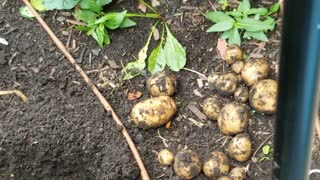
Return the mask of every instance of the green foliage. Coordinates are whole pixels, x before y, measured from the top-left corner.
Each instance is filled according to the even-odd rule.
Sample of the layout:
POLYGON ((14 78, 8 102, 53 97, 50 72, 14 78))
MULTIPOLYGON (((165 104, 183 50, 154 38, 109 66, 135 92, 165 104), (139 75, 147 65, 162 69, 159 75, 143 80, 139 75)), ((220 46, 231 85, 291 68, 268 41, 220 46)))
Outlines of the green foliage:
POLYGON ((262 162, 266 160, 271 160, 270 156, 271 152, 271 146, 269 145, 264 145, 262 149, 264 156, 258 161, 261 162, 262 162))
POLYGON ((24 7, 20 7, 19 10, 20 14, 24 17, 29 19, 33 19, 35 16, 34 15, 27 6, 22 6, 24 7))
POLYGON ((277 3, 271 6, 270 9, 264 8, 252 8, 249 0, 243 0, 236 9, 232 11, 228 11, 224 12, 220 11, 213 12, 209 12, 206 14, 206 18, 215 23, 215 24, 208 29, 207 32, 223 32, 221 38, 228 39, 228 45, 234 44, 241 45, 241 35, 243 32, 243 38, 252 39, 256 39, 262 41, 269 41, 265 33, 269 30, 274 30, 275 24, 275 19, 271 15, 278 12, 281 4, 277 3))

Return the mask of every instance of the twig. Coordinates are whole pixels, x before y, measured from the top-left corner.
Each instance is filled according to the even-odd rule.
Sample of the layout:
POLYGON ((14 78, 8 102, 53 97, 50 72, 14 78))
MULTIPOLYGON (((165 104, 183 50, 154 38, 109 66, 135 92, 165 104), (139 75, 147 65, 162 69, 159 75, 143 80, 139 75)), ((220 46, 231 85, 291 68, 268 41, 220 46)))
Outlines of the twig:
POLYGON ((187 68, 183 68, 184 70, 192 72, 204 78, 205 78, 205 80, 209 79, 203 74, 194 70, 187 68))
POLYGON ((70 62, 70 63, 74 65, 75 68, 82 77, 83 79, 88 85, 95 94, 106 111, 111 112, 113 118, 117 124, 121 127, 121 131, 127 142, 132 152, 134 157, 136 160, 141 172, 141 178, 144 180, 150 180, 150 178, 145 167, 137 149, 130 136, 120 119, 115 112, 109 103, 94 84, 92 81, 82 69, 76 62, 76 61, 73 57, 68 51, 62 42, 61 42, 50 28, 40 16, 36 10, 33 7, 28 0, 23 0, 23 1, 29 8, 35 16, 41 25, 47 32, 59 49, 60 49, 70 62))
POLYGON ((316 129, 318 137, 319 141, 320 139, 320 118, 318 117, 320 117, 318 113, 318 116, 316 120, 316 129))
POLYGON ((259 146, 253 154, 251 158, 254 158, 256 154, 265 143, 275 134, 272 134, 264 140, 259 146))
POLYGON ((76 25, 85 26, 88 24, 81 22, 69 19, 66 19, 66 22, 76 25))

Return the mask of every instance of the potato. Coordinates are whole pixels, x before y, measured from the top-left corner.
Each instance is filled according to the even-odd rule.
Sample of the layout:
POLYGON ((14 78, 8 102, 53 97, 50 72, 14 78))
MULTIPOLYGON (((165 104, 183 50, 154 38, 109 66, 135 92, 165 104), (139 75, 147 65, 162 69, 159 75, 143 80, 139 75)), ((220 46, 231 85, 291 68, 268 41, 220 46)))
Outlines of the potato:
POLYGON ((270 70, 269 64, 265 58, 260 58, 262 59, 258 59, 254 60, 255 59, 249 60, 247 61, 241 73, 242 78, 246 84, 246 85, 251 86, 258 82, 260 80, 267 78, 269 74, 270 70))
POLYGON ((222 176, 217 179, 218 180, 233 180, 231 177, 227 176, 222 176))
POLYGON ((235 100, 241 103, 246 103, 248 101, 249 97, 249 91, 247 87, 240 87, 238 88, 237 88, 234 94, 234 96, 235 100))
POLYGON ((269 79, 265 79, 267 80, 262 80, 255 84, 250 91, 249 100, 252 107, 259 112, 264 113, 271 114, 276 112, 277 104, 278 89, 278 85, 276 81, 269 79))
POLYGON ((218 76, 218 77, 215 81, 213 85, 214 89, 217 90, 218 93, 222 95, 232 95, 235 91, 238 85, 238 79, 236 75, 232 73, 229 73, 224 75, 218 76))
POLYGON ((164 149, 160 151, 158 155, 158 160, 161 165, 163 165, 168 166, 172 164, 174 160, 174 153, 171 151, 167 149, 164 149))
POLYGON ((245 63, 242 61, 237 61, 233 63, 231 67, 232 71, 236 73, 236 74, 240 74, 242 70, 244 67, 245 63))
POLYGON ((244 133, 240 134, 239 134, 232 138, 227 148, 227 150, 231 158, 235 160, 240 162, 244 162, 248 160, 250 158, 252 151, 252 142, 248 134, 244 133))
POLYGON ((244 168, 240 167, 236 167, 234 168, 230 171, 229 175, 232 179, 233 180, 245 180, 246 176, 246 172, 244 168))
POLYGON ((207 78, 209 84, 211 85, 215 84, 216 81, 219 76, 219 74, 215 72, 213 72, 208 76, 208 80, 207 78))
POLYGON ((182 178, 185 179, 191 179, 198 175, 200 173, 201 169, 201 161, 198 154, 190 150, 183 150, 179 152, 178 152, 175 157, 174 160, 174 170, 176 174, 177 175, 182 178))
POLYGON ((222 105, 220 101, 217 97, 210 97, 206 99, 205 100, 203 104, 203 111, 206 116, 210 119, 215 120, 217 120, 219 113, 222 107, 222 105))
POLYGON ((229 64, 231 64, 238 60, 242 60, 243 58, 243 52, 241 48, 237 45, 233 45, 229 46, 226 50, 225 57, 226 62, 229 64))
POLYGON ((135 105, 132 110, 131 114, 133 121, 137 126, 145 129, 158 127, 163 125, 165 124, 172 119, 176 112, 177 107, 174 99, 168 96, 160 96, 158 97, 150 98, 140 102, 135 105))
POLYGON ((248 118, 249 114, 245 106, 236 102, 232 102, 224 106, 221 110, 218 117, 218 125, 223 134, 230 135, 238 134, 239 133, 244 132, 248 125, 248 118))
POLYGON ((223 152, 219 151, 215 151, 211 153, 210 156, 203 166, 203 170, 204 174, 208 177, 217 178, 223 175, 229 174, 228 173, 230 169, 230 162, 228 158, 223 152))
POLYGON ((160 96, 171 96, 175 93, 176 89, 176 76, 173 74, 166 71, 165 71, 154 74, 150 77, 147 82, 147 87, 151 95, 155 97, 160 96))

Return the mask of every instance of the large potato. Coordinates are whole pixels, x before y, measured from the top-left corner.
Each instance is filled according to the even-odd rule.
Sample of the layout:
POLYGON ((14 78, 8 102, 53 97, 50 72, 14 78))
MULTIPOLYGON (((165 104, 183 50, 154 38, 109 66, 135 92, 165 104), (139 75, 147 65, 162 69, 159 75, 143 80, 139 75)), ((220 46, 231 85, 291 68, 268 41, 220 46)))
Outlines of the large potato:
POLYGON ((215 178, 217 178, 223 175, 227 175, 230 169, 230 162, 228 158, 223 152, 219 151, 213 151, 210 156, 204 164, 203 166, 203 170, 204 174, 208 177, 215 178))
POLYGON ((247 161, 250 157, 252 152, 252 142, 248 134, 242 133, 243 134, 239 134, 232 138, 227 148, 229 154, 231 158, 235 159, 236 161, 243 162, 247 161))
POLYGON ((174 99, 168 96, 160 96, 158 97, 150 98, 140 102, 135 105, 132 110, 131 115, 133 119, 133 121, 137 126, 145 129, 158 127, 163 125, 170 121, 173 116, 175 115, 176 111, 176 104, 174 99))
POLYGON ((238 83, 238 79, 236 75, 232 73, 229 73, 224 75, 218 76, 213 85, 214 89, 217 90, 218 93, 222 95, 232 95, 235 91, 237 89, 238 83))
POLYGON ((215 120, 217 120, 219 113, 222 107, 222 105, 220 101, 217 97, 210 97, 206 99, 205 100, 203 104, 203 111, 206 116, 210 119, 215 120))
POLYGON ((190 150, 183 150, 179 152, 178 152, 175 157, 174 160, 174 170, 176 174, 177 175, 182 178, 185 179, 191 179, 198 175, 200 173, 201 169, 201 161, 198 154, 190 150))
POLYGON ((238 60, 242 60, 243 58, 243 52, 241 48, 237 45, 233 45, 229 46, 226 50, 225 57, 226 62, 229 64, 231 64, 238 60))
POLYGON ((176 89, 176 76, 173 74, 165 71, 154 74, 150 77, 147 82, 147 87, 151 95, 155 97, 160 96, 171 96, 175 93, 176 89))
POLYGON ((250 94, 249 99, 252 107, 258 111, 258 112, 271 114, 276 112, 277 104, 278 89, 278 85, 276 81, 269 79, 265 79, 267 80, 262 80, 255 84, 250 91, 250 94))
POLYGON ((265 58, 260 58, 262 59, 252 59, 247 61, 241 73, 242 78, 247 85, 250 86, 254 85, 256 83, 260 80, 267 78, 269 74, 270 70, 269 64, 265 58))
POLYGON ((244 132, 248 125, 248 118, 249 114, 245 106, 236 102, 232 102, 224 106, 221 110, 218 117, 218 125, 223 134, 230 135, 232 135, 244 132))

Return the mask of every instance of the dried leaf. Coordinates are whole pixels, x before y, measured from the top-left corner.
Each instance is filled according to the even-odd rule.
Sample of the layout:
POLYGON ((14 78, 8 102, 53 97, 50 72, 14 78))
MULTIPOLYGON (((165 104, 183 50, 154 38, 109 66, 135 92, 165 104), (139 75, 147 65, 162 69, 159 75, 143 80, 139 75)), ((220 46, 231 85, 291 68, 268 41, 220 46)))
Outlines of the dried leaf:
POLYGON ((146 13, 147 9, 146 5, 140 1, 139 2, 139 3, 137 7, 139 9, 144 13, 146 13))
POLYGON ((153 38, 156 42, 157 41, 160 39, 160 34, 158 29, 156 27, 153 33, 153 38))
POLYGON ((152 7, 156 7, 160 5, 160 2, 157 0, 151 0, 151 3, 152 7))
POLYGON ((217 46, 217 48, 216 46, 218 52, 219 52, 220 57, 223 59, 225 59, 225 55, 228 44, 226 40, 224 39, 218 39, 217 46))
POLYGON ((170 121, 166 123, 166 127, 167 129, 171 129, 172 127, 172 121, 170 121))
POLYGON ((142 96, 142 92, 138 91, 133 93, 128 93, 128 100, 130 101, 135 100, 141 97, 142 96))

